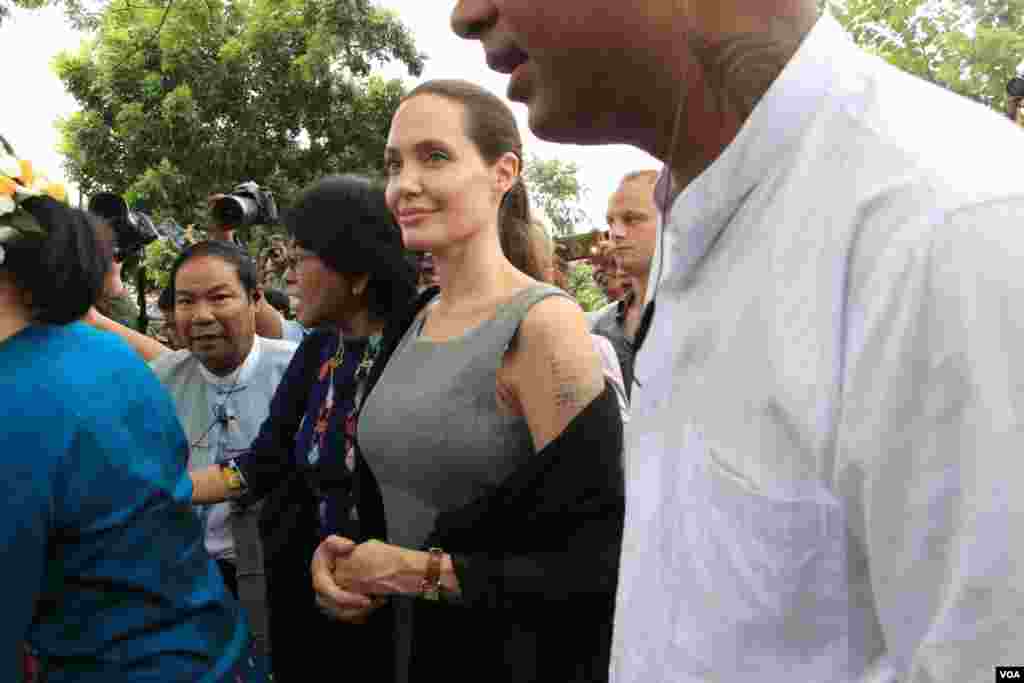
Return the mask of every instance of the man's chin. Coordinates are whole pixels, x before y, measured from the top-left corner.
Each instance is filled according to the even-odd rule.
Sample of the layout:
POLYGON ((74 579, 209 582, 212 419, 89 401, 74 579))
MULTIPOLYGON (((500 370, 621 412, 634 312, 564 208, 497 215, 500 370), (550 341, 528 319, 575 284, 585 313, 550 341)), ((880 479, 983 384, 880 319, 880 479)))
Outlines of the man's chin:
POLYGON ((572 119, 557 109, 557 97, 547 97, 534 81, 523 80, 510 82, 507 97, 510 101, 527 106, 529 129, 539 138, 551 142, 569 142, 574 137, 579 135, 578 127, 572 119))
POLYGON ((648 277, 651 261, 647 260, 648 261, 630 262, 623 262, 622 266, 627 278, 644 278, 648 277))
POLYGON ((315 311, 309 311, 301 309, 296 312, 295 319, 306 329, 313 329, 323 325, 323 321, 315 313, 315 311))
POLYGON ((528 108, 528 123, 530 130, 539 138, 552 143, 585 145, 596 144, 604 144, 604 138, 595 135, 596 131, 592 130, 589 126, 571 111, 563 111, 548 104, 542 96, 534 94, 529 102, 525 102, 528 108))
POLYGON ((209 354, 198 353, 193 350, 193 354, 207 370, 215 375, 223 377, 231 373, 235 368, 230 365, 222 356, 209 354))

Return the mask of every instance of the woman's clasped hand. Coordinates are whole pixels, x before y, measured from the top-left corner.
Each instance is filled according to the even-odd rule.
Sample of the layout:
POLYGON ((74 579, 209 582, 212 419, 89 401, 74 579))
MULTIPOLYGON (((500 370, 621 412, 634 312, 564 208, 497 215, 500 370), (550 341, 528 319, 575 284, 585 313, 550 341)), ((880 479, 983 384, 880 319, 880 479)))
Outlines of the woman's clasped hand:
POLYGON ((349 539, 338 536, 329 536, 318 548, 313 557, 311 569, 317 604, 322 611, 334 618, 351 623, 363 623, 372 612, 384 604, 387 594, 407 592, 413 583, 410 579, 416 575, 416 565, 410 551, 374 540, 356 544, 349 539))

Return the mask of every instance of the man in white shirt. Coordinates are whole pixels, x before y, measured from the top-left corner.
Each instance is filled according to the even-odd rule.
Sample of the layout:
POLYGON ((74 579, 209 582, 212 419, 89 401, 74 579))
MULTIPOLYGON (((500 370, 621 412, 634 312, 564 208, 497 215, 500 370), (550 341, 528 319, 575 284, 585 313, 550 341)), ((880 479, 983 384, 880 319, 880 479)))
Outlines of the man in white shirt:
MULTIPOLYGON (((297 347, 293 342, 262 338, 256 334, 256 314, 262 298, 254 263, 244 251, 227 242, 211 241, 190 246, 179 256, 170 273, 177 335, 188 348, 164 352, 149 363, 172 397, 189 443, 189 471, 203 470, 213 464, 226 462, 247 452, 269 413, 270 403, 297 347)), ((233 501, 199 508, 204 521, 205 547, 218 564, 228 588, 246 607, 255 638, 262 644, 267 632, 262 555, 256 523, 256 507, 243 512, 233 501)))
MULTIPOLYGON (((254 264, 247 254, 230 243, 210 241, 188 247, 176 261, 171 272, 176 331, 188 348, 161 354, 149 363, 172 396, 190 444, 189 470, 198 470, 228 460, 248 450, 269 412, 269 404, 297 346, 293 343, 261 338, 255 332, 255 317, 261 298, 254 264)), ((232 503, 222 503, 204 510, 207 551, 220 562, 230 586, 233 582, 231 566, 236 556, 228 522, 232 503)))
POLYGON ((665 210, 647 298, 650 326, 640 330, 633 412, 626 453, 627 512, 611 669, 615 683, 735 681, 956 683, 992 681, 995 666, 1024 663, 1024 550, 1013 541, 1024 520, 1020 494, 1024 371, 1024 328, 1016 312, 1024 300, 1024 190, 1017 167, 1024 154, 1024 135, 1002 116, 907 75, 858 49, 830 16, 818 17, 813 0, 595 0, 582 4, 519 0, 460 0, 452 19, 457 34, 482 41, 491 67, 512 74, 508 95, 528 105, 532 130, 546 139, 583 144, 630 143, 667 162, 656 197, 665 210))

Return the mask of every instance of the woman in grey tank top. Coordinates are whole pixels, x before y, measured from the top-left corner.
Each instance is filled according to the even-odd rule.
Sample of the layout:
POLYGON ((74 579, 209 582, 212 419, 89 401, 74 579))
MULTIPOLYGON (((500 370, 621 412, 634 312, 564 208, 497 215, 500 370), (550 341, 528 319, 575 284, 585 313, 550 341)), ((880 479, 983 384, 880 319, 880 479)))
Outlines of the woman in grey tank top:
POLYGON ((343 599, 346 594, 389 595, 398 615, 395 672, 396 680, 606 680, 612 605, 622 522, 621 421, 614 395, 605 385, 601 364, 580 308, 559 289, 536 282, 510 264, 499 244, 499 221, 528 220, 526 191, 520 179, 522 152, 514 117, 502 100, 470 83, 433 80, 414 89, 393 118, 386 156, 388 204, 399 222, 407 248, 432 252, 441 288, 397 340, 382 373, 367 397, 357 425, 360 451, 380 482, 388 523, 388 540, 353 545, 335 537, 321 545, 314 559, 314 582, 322 604, 343 618, 353 618, 343 599))

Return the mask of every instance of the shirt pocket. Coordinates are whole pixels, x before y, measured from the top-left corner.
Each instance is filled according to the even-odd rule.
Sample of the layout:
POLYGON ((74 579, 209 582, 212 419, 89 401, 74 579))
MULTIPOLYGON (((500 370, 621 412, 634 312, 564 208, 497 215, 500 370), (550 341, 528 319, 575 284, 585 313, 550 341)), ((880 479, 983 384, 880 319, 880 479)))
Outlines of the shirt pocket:
MULTIPOLYGON (((680 564, 694 584, 689 607, 676 613, 676 644, 712 671, 741 674, 781 670, 834 673, 847 667, 839 660, 848 653, 849 614, 845 569, 845 526, 838 502, 823 487, 801 491, 800 496, 786 497, 766 493, 727 464, 712 447, 702 443, 690 468, 688 494, 691 498, 683 528, 690 556, 680 564)), ((831 674, 819 680, 833 680, 831 674)))

